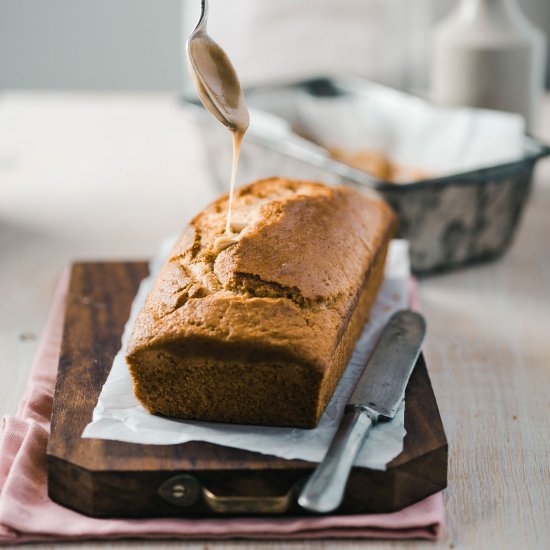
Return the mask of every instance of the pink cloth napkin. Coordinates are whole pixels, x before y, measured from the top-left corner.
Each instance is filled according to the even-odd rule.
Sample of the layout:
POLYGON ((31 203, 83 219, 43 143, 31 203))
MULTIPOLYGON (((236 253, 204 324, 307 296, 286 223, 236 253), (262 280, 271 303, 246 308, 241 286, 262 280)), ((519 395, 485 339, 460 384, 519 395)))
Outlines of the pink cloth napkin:
POLYGON ((67 270, 60 280, 31 372, 27 390, 16 415, 3 417, 0 438, 0 544, 73 539, 158 538, 205 539, 244 538, 259 539, 362 538, 417 538, 434 539, 438 537, 445 521, 442 493, 433 495, 398 512, 381 514, 268 519, 254 518, 189 520, 183 519, 122 520, 94 519, 65 508, 51 501, 47 496, 46 449, 49 432, 52 403, 63 325, 64 308, 69 278, 67 270))

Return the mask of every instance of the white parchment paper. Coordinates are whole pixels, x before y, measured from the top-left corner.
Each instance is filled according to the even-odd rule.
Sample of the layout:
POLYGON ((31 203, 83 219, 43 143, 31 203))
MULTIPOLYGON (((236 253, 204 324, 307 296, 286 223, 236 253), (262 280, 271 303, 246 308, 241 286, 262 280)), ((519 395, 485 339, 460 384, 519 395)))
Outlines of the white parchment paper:
MULTIPOLYGON (((81 437, 116 440, 145 444, 174 444, 192 441, 203 441, 277 456, 287 459, 301 459, 317 462, 321 461, 336 430, 345 405, 358 379, 383 327, 394 312, 408 306, 408 286, 410 273, 408 249, 408 242, 395 239, 390 246, 383 286, 371 313, 371 317, 357 343, 355 350, 330 402, 317 427, 311 430, 303 429, 249 426, 173 420, 151 415, 144 410, 134 396, 132 381, 124 359, 126 346, 136 317, 151 287, 157 272, 163 264, 171 248, 172 241, 165 243, 157 258, 151 265, 151 275, 142 281, 123 334, 121 349, 115 358, 108 378, 102 390, 90 424, 85 429, 81 437)), ((381 470, 402 451, 405 433, 403 404, 392 422, 380 423, 373 428, 361 450, 356 463, 362 466, 381 470)))
POLYGON ((298 126, 320 144, 326 147, 336 147, 351 151, 368 150, 382 153, 398 164, 425 170, 435 178, 483 168, 520 159, 524 156, 525 121, 521 115, 491 110, 457 107, 450 108, 437 106, 422 99, 378 84, 371 83, 359 94, 334 97, 317 97, 298 91, 292 99, 293 110, 292 118, 298 126))

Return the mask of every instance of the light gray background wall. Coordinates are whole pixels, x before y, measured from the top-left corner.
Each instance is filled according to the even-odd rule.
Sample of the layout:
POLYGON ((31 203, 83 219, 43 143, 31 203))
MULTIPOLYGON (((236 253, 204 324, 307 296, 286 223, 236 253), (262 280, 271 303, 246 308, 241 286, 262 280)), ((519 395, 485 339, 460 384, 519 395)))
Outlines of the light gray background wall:
POLYGON ((0 0, 0 88, 137 89, 176 89, 180 87, 181 69, 181 0, 0 0))
MULTIPOLYGON (((172 90, 181 88, 183 70, 182 57, 183 41, 181 35, 181 0, 0 0, 0 88, 91 89, 149 89, 172 90)), ((521 0, 524 11, 536 25, 550 35, 550 0, 521 0)), ((432 0, 435 20, 446 13, 455 0, 432 0)), ((253 2, 271 0, 249 0, 253 2)))

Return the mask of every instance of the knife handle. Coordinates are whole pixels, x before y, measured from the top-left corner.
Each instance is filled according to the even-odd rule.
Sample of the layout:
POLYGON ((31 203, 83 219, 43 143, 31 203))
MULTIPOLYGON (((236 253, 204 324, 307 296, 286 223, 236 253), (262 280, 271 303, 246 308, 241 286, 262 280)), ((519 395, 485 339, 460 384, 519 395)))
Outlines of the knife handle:
POLYGON ((341 504, 349 475, 359 451, 367 433, 376 420, 375 414, 357 406, 347 406, 341 424, 323 460, 318 466, 305 485, 298 500, 299 505, 307 510, 322 513, 329 512, 335 509, 341 504))

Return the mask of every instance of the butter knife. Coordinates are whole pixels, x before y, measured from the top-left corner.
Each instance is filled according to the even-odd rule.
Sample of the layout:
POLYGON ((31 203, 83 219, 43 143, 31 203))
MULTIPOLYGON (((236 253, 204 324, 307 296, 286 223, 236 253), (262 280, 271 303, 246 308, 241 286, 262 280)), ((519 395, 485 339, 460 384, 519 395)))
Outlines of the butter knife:
POLYGON ((335 436, 323 460, 318 466, 303 488, 298 500, 299 505, 306 510, 321 513, 333 511, 341 504, 349 475, 359 451, 371 427, 380 421, 389 421, 394 417, 404 398, 404 393, 410 376, 418 358, 426 329, 424 318, 419 314, 409 310, 403 310, 394 314, 384 329, 357 385, 346 406, 342 420, 335 436))

